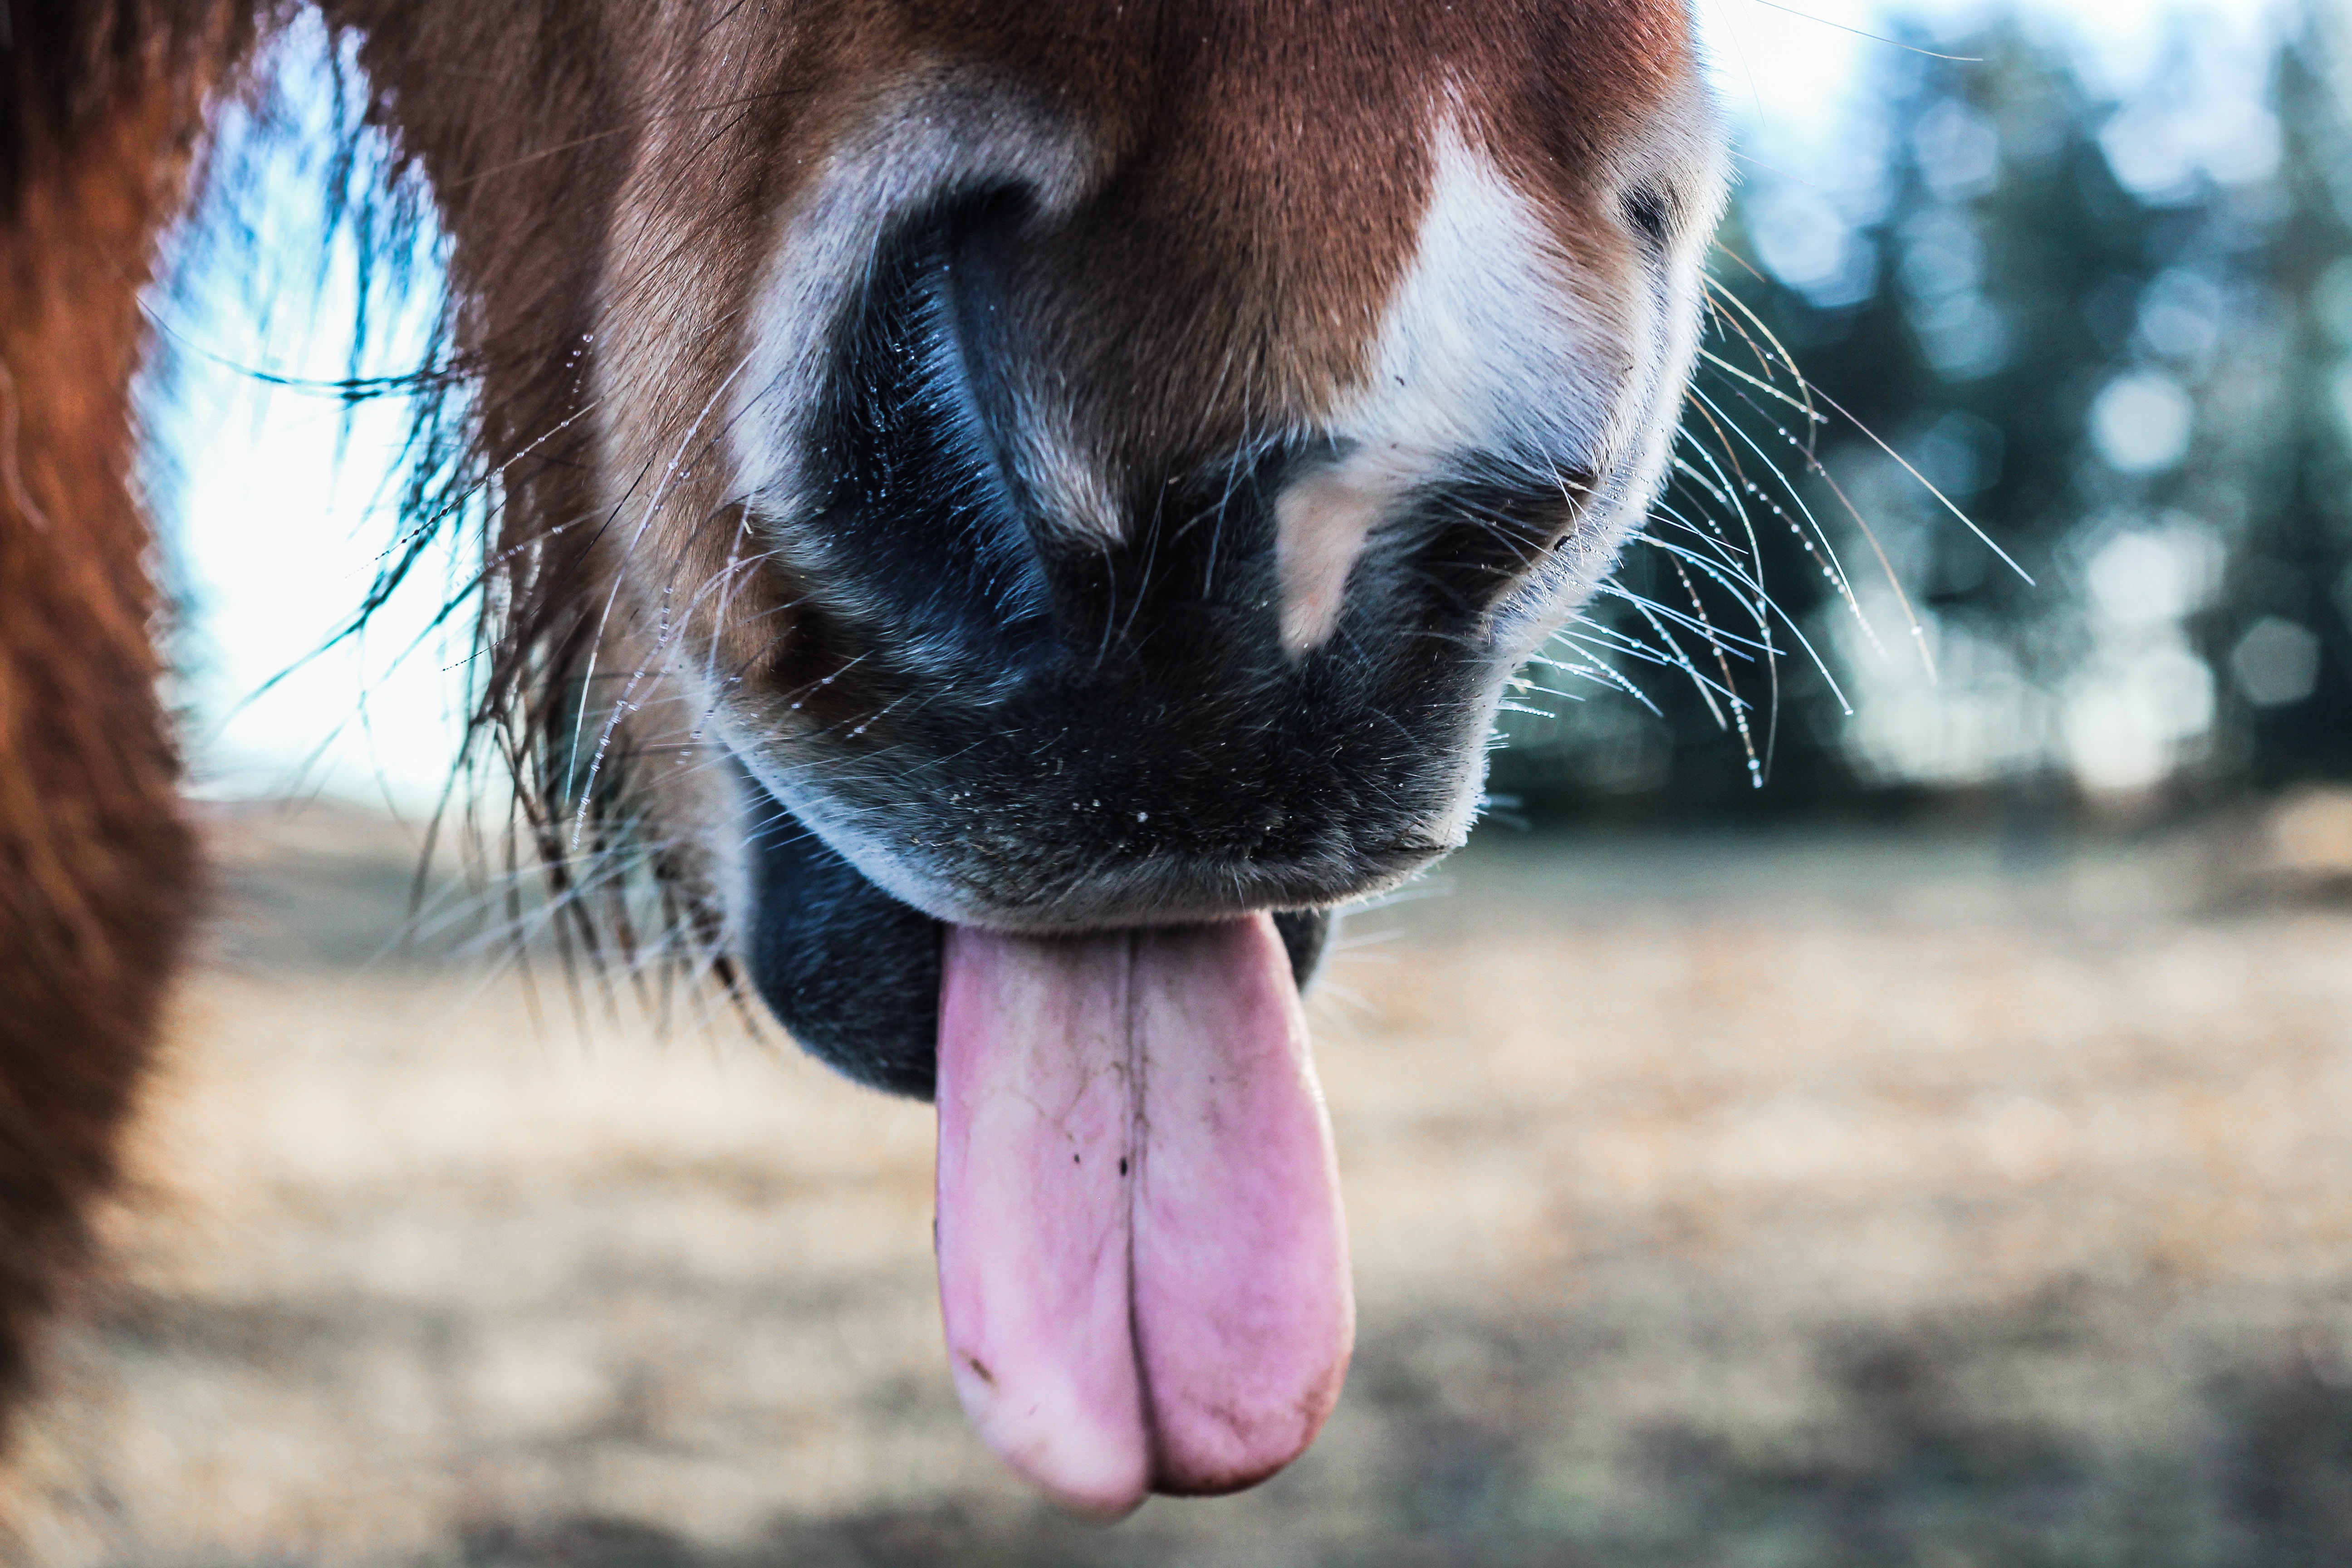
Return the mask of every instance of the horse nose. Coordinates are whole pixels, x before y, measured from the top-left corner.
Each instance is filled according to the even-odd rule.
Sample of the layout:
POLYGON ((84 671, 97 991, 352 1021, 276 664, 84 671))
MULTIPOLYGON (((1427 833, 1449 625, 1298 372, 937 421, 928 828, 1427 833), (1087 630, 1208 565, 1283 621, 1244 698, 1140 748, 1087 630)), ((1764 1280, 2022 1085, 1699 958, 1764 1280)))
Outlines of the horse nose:
POLYGON ((1275 500, 1273 545, 1282 647, 1296 659, 1327 645, 1350 612, 1365 621, 1367 631, 1399 630, 1418 620, 1453 618, 1466 631, 1509 587, 1537 571, 1570 531, 1591 486, 1591 475, 1575 464, 1548 466, 1546 480, 1470 456, 1410 457, 1392 447, 1358 445, 1334 459, 1307 467, 1293 478, 1275 500))

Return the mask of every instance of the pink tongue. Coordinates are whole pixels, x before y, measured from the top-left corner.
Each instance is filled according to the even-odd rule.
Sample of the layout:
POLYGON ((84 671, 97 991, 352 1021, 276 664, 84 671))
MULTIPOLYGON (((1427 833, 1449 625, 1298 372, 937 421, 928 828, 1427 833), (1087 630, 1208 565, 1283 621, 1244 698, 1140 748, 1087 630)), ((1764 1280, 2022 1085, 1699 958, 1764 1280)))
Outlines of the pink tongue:
POLYGON ((986 1440, 1034 1483, 1076 1510, 1117 1518, 1150 1491, 1213 1495, 1255 1484, 1304 1451, 1336 1401, 1353 1342, 1353 1310, 1345 1234, 1328 1124, 1284 948, 1266 915, 1219 925, 1071 938, 1014 938, 952 926, 946 935, 939 1056, 938 1257, 946 1332, 960 1396, 986 1440))

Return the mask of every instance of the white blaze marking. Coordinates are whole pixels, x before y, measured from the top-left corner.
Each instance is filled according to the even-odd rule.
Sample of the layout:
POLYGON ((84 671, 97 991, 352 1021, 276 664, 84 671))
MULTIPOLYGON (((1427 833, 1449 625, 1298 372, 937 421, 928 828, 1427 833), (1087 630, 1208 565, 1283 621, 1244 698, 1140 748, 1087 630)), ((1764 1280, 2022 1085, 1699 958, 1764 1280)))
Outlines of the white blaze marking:
POLYGON ((1349 574, 1389 510, 1412 487, 1441 476, 1447 462, 1466 454, 1519 462, 1555 460, 1564 453, 1598 467, 1622 382, 1607 369, 1600 317, 1524 197, 1445 121, 1435 130, 1433 185, 1411 265, 1383 314, 1370 377, 1343 395, 1322 426, 1349 449, 1339 465, 1298 479, 1276 503, 1284 645, 1295 655, 1321 645, 1338 625, 1349 574))

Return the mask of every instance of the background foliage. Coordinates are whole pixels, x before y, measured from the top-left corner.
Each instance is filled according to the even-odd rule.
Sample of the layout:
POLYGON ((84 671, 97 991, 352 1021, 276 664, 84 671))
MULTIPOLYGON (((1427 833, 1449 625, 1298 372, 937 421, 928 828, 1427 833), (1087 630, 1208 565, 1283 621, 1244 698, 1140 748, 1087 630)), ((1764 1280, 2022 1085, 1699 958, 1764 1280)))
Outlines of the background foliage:
POLYGON ((2286 25, 2258 80, 2217 83, 2199 30, 2181 20, 2158 68, 2118 96, 2045 27, 2006 16, 1956 40, 1901 27, 1906 48, 1884 48, 1843 138, 1843 166, 1800 177, 1748 163, 1717 256, 1719 308, 1675 482, 1621 581, 1561 647, 1561 664, 1507 712, 1494 789, 1536 820, 1877 811, 1960 792, 2042 816, 2084 799, 2177 808, 2352 773, 2352 120, 2346 111, 2352 26, 2317 0, 2286 25))

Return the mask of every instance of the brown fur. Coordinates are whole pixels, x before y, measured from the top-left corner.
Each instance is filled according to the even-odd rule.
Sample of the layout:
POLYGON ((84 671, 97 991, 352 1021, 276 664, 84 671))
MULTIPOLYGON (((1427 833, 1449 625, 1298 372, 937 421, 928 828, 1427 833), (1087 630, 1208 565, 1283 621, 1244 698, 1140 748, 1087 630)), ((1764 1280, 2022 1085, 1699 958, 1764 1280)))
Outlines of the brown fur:
POLYGON ((7 219, 0 227, 0 1401, 25 1386, 39 1321, 86 1246, 85 1214, 116 1174, 116 1140, 152 1050, 158 1012, 194 910, 194 847, 176 802, 174 749, 157 689, 156 600, 147 529, 131 489, 130 384, 144 343, 136 292, 148 279, 156 235, 182 201, 205 84, 232 59, 241 31, 216 8, 189 7, 185 16, 128 4, 114 7, 16 7, 14 46, 5 61, 11 117, 0 129, 7 219))
MULTIPOLYGON (((749 310, 783 211, 836 133, 871 115, 879 94, 933 72, 974 69, 1080 129, 1097 165, 1086 221, 1023 262, 1023 289, 1107 466, 1131 478, 1221 454, 1266 422, 1317 410, 1364 371, 1375 320, 1408 260, 1430 177, 1425 142, 1396 105, 1455 100, 1463 130, 1539 205, 1568 260, 1621 264, 1631 241, 1612 204, 1621 150, 1688 74, 1685 17, 1677 0, 804 0, 756 6, 705 0, 324 0, 331 26, 359 38, 373 119, 428 186, 452 239, 454 367, 477 385, 476 482, 491 502, 484 721, 503 726, 544 847, 567 856, 572 820, 591 825, 590 850, 646 796, 621 767, 630 745, 700 746, 686 719, 622 743, 613 773, 583 805, 544 760, 598 655, 624 668, 642 656, 664 593, 723 569, 740 513, 716 460, 671 483, 665 465, 716 444, 693 423, 744 352, 749 310), (658 564, 627 574, 617 618, 601 614, 631 549, 658 564)), ((37 1326, 86 1241, 84 1215, 109 1182, 198 883, 158 680, 151 542, 132 493, 130 386, 144 342, 136 297, 184 192, 205 101, 243 58, 254 17, 231 0, 14 0, 0 80, 0 1408, 23 1387, 37 1326)), ((730 623, 700 630, 755 679, 788 649, 790 582, 772 573, 749 584, 730 623)), ((670 868, 694 921, 712 919, 692 868, 670 868)), ((691 816, 697 770, 678 770, 666 808, 691 816)))
MULTIPOLYGON (((1150 475, 1229 450, 1256 426, 1320 405, 1362 371, 1378 312, 1404 267, 1429 180, 1419 125, 1394 109, 1460 89, 1469 127, 1552 205, 1556 233, 1591 253, 1623 244, 1601 190, 1617 145, 1666 92, 1687 53, 1677 8, 1650 0, 1463 0, 1448 6, 1337 0, 1271 6, 1254 0, 1071 0, 1009 7, 971 0, 771 7, 798 20, 785 28, 740 8, 717 27, 695 25, 705 5, 672 0, 654 48, 603 59, 607 72, 632 71, 596 99, 630 106, 638 123, 579 120, 576 137, 598 136, 603 169, 628 171, 614 196, 618 220, 597 300, 611 361, 669 373, 629 387, 606 417, 613 470, 632 475, 665 464, 705 399, 744 351, 745 310, 782 211, 817 161, 768 156, 776 146, 824 147, 870 104, 877 85, 966 61, 1037 91, 1087 133, 1108 178, 1062 250, 1033 258, 1040 287, 1025 300, 1058 343, 1073 404, 1115 422, 1096 433, 1115 472, 1150 475)), ((664 506, 665 558, 694 557, 693 527, 725 500, 715 463, 709 484, 664 506)), ((479 174, 459 174, 536 210, 555 181, 535 164, 479 174)), ((759 650, 746 642, 731 650, 747 666, 759 650)), ((420 137, 429 163, 446 154, 420 137)))
MULTIPOLYGON (((1380 0, 807 0, 751 6, 704 0, 509 0, 500 5, 323 0, 330 22, 359 35, 377 120, 433 191, 453 244, 461 358, 481 386, 480 471, 499 475, 484 717, 504 729, 509 760, 529 774, 572 754, 579 679, 664 663, 649 638, 718 647, 717 666, 773 689, 814 679, 823 638, 791 638, 794 584, 782 573, 755 575, 730 598, 727 623, 648 632, 726 565, 740 540, 709 395, 740 362, 777 222, 835 139, 874 111, 878 94, 923 74, 968 67, 1034 95, 1087 133, 1104 183, 1063 248, 1034 257, 1027 301, 1061 353, 1053 371, 1101 426, 1087 432, 1114 477, 1132 481, 1227 451, 1256 428, 1318 406, 1363 369, 1376 315, 1405 264, 1430 174, 1417 126, 1394 105, 1458 96, 1466 132, 1542 206, 1568 258, 1598 271, 1621 265, 1629 242, 1609 189, 1623 146, 1692 72, 1685 18, 1678 0, 1465 0, 1444 5, 1380 0)), ((696 749, 690 722, 617 726, 587 801, 575 766, 530 779, 541 847, 558 862, 609 844, 614 820, 646 809, 632 753, 696 749)), ((845 681, 825 692, 844 722, 869 696, 845 681)), ((665 770, 656 793, 691 791, 693 774, 665 770)))

